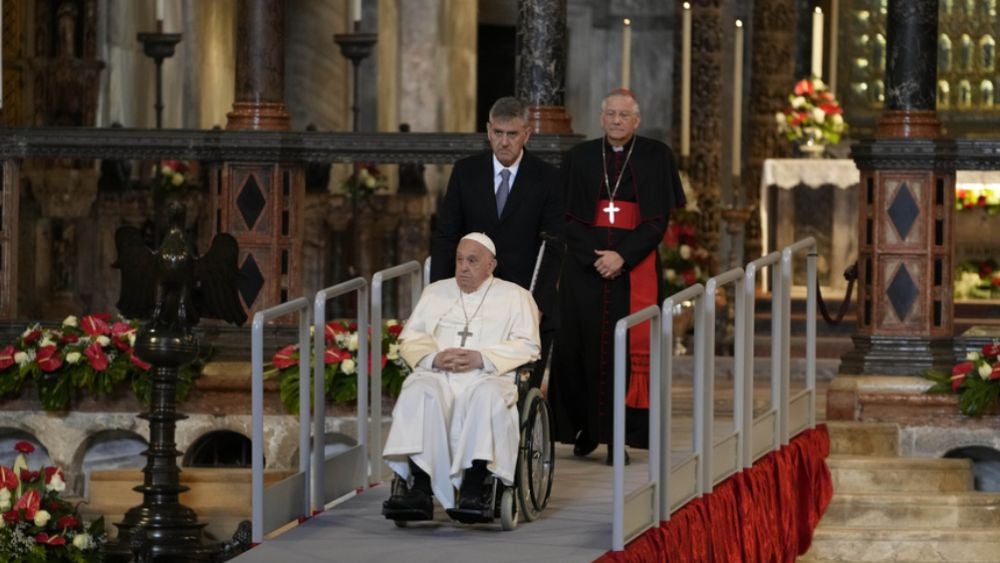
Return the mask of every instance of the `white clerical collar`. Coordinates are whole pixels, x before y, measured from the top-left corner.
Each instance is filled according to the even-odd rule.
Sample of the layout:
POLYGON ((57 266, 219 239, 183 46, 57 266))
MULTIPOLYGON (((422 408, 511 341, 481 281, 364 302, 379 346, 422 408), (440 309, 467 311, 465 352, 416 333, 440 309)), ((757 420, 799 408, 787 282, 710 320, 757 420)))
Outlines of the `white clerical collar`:
MULTIPOLYGON (((480 286, 471 292, 464 295, 468 296, 475 296, 486 290, 491 284, 493 280, 493 275, 489 275, 480 285, 480 286)), ((461 288, 459 286, 459 291, 462 292, 461 288)))
POLYGON ((509 181, 511 186, 513 186, 515 176, 516 177, 519 166, 524 154, 524 150, 522 149, 516 160, 509 166, 505 166, 497 159, 495 154, 493 154, 492 158, 494 174, 494 179, 499 178, 502 169, 507 168, 510 172, 510 177, 509 181))

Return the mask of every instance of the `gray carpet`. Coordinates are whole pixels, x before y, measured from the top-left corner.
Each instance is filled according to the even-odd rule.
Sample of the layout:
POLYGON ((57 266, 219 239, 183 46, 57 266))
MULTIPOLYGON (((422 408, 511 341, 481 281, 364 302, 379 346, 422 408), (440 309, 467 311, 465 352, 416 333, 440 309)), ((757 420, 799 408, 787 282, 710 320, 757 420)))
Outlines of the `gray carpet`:
MULTIPOLYGON (((612 469, 603 464, 605 448, 601 447, 587 459, 574 458, 570 446, 557 446, 555 476, 551 501, 539 519, 533 522, 520 522, 515 530, 503 533, 498 524, 469 526, 452 522, 441 508, 436 509, 435 520, 399 528, 381 516, 381 504, 389 494, 388 483, 371 489, 262 544, 234 560, 243 563, 304 563, 328 561, 414 563, 448 561, 468 561, 478 563, 518 561, 546 562, 569 561, 592 561, 610 549, 611 533, 612 469)), ((630 450, 632 465, 627 467, 626 492, 645 480, 648 469, 646 451, 630 450)))

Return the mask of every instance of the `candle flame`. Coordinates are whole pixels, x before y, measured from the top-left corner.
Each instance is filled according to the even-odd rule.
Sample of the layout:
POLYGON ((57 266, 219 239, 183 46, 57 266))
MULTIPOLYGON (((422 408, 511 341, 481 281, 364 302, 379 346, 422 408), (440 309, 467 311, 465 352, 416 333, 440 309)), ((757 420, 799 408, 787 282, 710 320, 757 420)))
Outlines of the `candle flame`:
POLYGON ((814 12, 817 14, 822 14, 823 12, 822 8, 817 6, 817 7, 814 8, 814 12))
POLYGON ((691 8, 691 6, 689 2, 684 2, 682 6, 683 9, 686 10, 690 10, 691 8))
POLYGON ((735 26, 739 28, 743 27, 743 22, 739 19, 738 18, 735 22, 735 26))
POLYGON ((626 26, 630 26, 631 24, 631 23, 630 19, 626 18, 623 21, 624 25, 626 26))

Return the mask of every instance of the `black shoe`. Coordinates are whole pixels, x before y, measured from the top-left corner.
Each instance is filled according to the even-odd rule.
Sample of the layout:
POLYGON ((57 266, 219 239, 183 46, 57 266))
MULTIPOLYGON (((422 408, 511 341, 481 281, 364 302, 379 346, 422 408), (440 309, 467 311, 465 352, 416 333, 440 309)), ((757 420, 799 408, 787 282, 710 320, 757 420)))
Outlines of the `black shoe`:
POLYGON ((485 460, 474 460, 472 466, 465 471, 459 492, 459 501, 456 508, 447 510, 448 515, 453 519, 459 522, 468 524, 475 523, 487 523, 492 521, 493 517, 489 509, 489 502, 486 496, 488 490, 492 495, 492 486, 487 485, 487 479, 491 477, 485 460))
POLYGON ((414 488, 403 495, 394 495, 384 502, 382 512, 387 519, 403 521, 433 520, 433 502, 431 496, 421 489, 414 488))
MULTIPOLYGON (((605 464, 609 466, 614 466, 613 453, 610 446, 608 449, 607 455, 605 459, 605 464)), ((630 457, 626 449, 624 453, 624 465, 626 466, 630 465, 630 457)))
POLYGON ((598 444, 596 441, 592 441, 581 429, 576 435, 574 448, 573 450, 573 454, 578 457, 585 457, 594 451, 598 444))

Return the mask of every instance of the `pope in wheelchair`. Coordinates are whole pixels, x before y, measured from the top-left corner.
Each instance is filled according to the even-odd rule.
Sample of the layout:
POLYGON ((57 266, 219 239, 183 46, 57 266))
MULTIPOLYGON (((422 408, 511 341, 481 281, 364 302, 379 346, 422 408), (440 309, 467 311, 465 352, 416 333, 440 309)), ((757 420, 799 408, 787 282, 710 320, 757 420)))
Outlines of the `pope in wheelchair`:
MULTIPOLYGON (((383 457, 395 474, 391 496, 383 505, 383 514, 397 523, 433 519, 433 497, 453 519, 466 523, 489 522, 499 515, 505 530, 516 526, 515 479, 533 455, 525 455, 523 416, 519 416, 517 376, 518 367, 539 358, 539 313, 531 294, 518 285, 492 277, 496 264, 494 243, 482 233, 471 233, 462 238, 456 250, 456 276, 427 286, 400 336, 400 354, 413 369, 405 381, 394 408, 383 457)), ((544 427, 527 430, 538 439, 534 462, 549 456, 542 475, 526 478, 533 482, 531 499, 519 494, 529 518, 546 503, 551 485, 551 452, 547 407, 536 388, 527 393, 533 401, 523 406, 534 415, 545 414, 544 427)))

